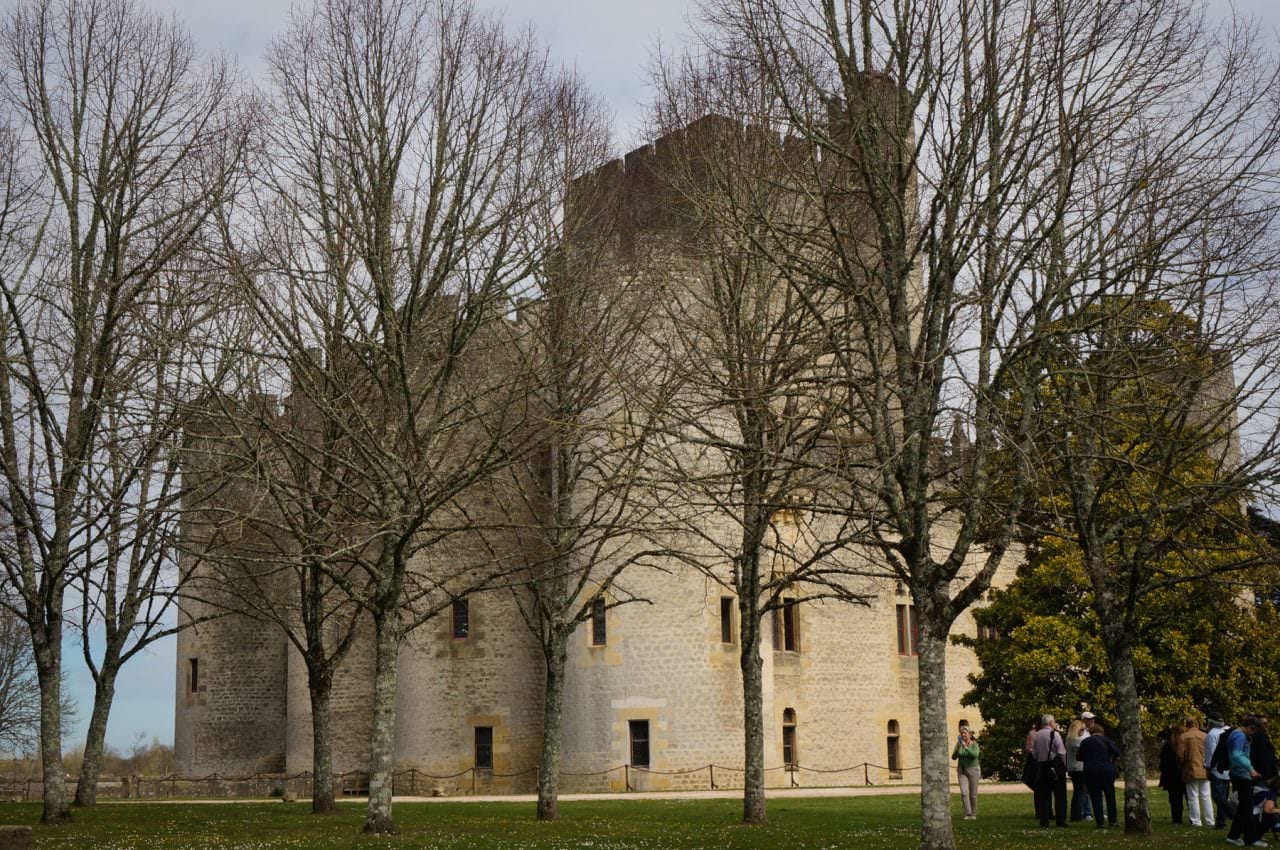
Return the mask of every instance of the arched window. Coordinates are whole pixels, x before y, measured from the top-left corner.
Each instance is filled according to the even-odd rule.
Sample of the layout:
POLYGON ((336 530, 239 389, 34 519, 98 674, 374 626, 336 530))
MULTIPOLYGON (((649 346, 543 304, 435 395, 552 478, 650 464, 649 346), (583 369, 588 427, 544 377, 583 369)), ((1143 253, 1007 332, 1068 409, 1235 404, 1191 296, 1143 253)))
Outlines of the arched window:
POLYGON ((897 720, 889 720, 887 726, 887 734, 886 738, 889 779, 902 779, 902 770, 900 756, 900 741, 899 724, 897 720))
POLYGON ((796 731, 796 711, 792 708, 785 708, 783 714, 782 737, 783 758, 785 765, 793 767, 798 764, 797 736, 796 731))

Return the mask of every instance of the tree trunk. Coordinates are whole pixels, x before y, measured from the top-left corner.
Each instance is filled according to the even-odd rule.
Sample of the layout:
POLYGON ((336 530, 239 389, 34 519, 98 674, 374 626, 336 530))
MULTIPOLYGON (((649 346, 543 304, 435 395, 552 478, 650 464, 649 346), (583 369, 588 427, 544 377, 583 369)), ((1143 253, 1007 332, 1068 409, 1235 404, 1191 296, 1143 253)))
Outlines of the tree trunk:
POLYGON ((309 676, 309 684, 313 733, 313 780, 312 813, 319 815, 335 814, 337 810, 334 794, 331 719, 331 680, 309 676))
MULTIPOLYGON (((954 850, 955 846, 950 809, 950 788, 949 737, 947 717, 946 658, 947 627, 930 621, 923 615, 919 627, 918 690, 921 772, 921 850, 954 850)), ((917 604, 917 611, 925 611, 925 606, 917 604)))
POLYGON ((763 686, 763 662, 760 652, 760 613, 755 606, 755 594, 739 594, 741 652, 740 657, 743 691, 744 735, 744 768, 743 823, 767 824, 764 765, 763 686))
POLYGON ((1123 624, 1123 618, 1116 618, 1117 626, 1113 628, 1103 627, 1103 639, 1106 644, 1112 674, 1120 732, 1124 778, 1124 814, 1126 834, 1146 835, 1151 833, 1151 822, 1147 796, 1146 771, 1139 702, 1131 648, 1123 624))
POLYGON ((114 696, 114 686, 118 670, 115 666, 104 663, 100 670, 95 688, 94 703, 86 737, 83 760, 75 795, 74 804, 80 807, 87 807, 96 805, 96 789, 101 770, 105 744, 105 735, 114 696))
POLYGON ((43 807, 41 822, 47 824, 56 824, 71 820, 66 791, 62 750, 61 707, 61 656, 60 645, 55 641, 51 641, 36 651, 37 668, 41 705, 40 742, 43 774, 42 790, 43 807))
POLYGON ((366 834, 395 834, 397 830, 392 814, 392 801, 396 715, 397 661, 398 648, 397 633, 398 618, 394 613, 375 618, 375 660, 372 728, 369 758, 369 795, 366 817, 362 831, 366 834))
POLYGON ((543 744, 538 786, 537 820, 558 820, 558 795, 561 766, 561 742, 564 690, 564 681, 568 636, 557 632, 550 638, 550 645, 545 647, 547 653, 543 724, 543 744))

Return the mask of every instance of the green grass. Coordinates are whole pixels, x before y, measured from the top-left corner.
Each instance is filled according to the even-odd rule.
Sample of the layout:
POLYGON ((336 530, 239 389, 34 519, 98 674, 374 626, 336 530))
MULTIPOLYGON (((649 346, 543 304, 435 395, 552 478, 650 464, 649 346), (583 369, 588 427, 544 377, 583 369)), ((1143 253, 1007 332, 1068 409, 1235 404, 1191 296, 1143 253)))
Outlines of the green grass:
MULTIPOLYGON (((740 802, 733 800, 563 802, 561 822, 537 824, 530 803, 396 803, 395 813, 401 832, 397 837, 360 837, 363 806, 343 803, 341 814, 330 818, 310 817, 306 803, 181 804, 107 803, 90 810, 77 810, 73 823, 59 827, 36 827, 35 848, 116 850, 270 850, 289 848, 438 848, 442 850, 669 850, 701 848, 824 850, 839 848, 882 850, 915 848, 918 834, 918 799, 914 796, 844 798, 772 799, 769 804, 770 823, 763 828, 739 825, 740 802)), ((1091 823, 1039 830, 1031 815, 1030 796, 990 794, 980 798, 978 821, 959 820, 957 797, 955 829, 959 848, 1160 848, 1226 847, 1223 832, 1169 825, 1167 803, 1162 792, 1152 794, 1155 834, 1143 840, 1126 839, 1119 830, 1098 832, 1091 823)), ((36 803, 0 803, 0 823, 36 823, 40 811, 36 803)))

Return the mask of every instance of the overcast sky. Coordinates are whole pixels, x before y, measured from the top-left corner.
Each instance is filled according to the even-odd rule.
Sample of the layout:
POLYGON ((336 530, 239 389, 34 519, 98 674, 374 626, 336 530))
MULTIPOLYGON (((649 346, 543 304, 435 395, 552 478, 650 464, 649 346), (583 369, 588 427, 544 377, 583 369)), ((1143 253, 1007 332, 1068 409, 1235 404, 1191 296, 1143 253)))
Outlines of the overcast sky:
MULTIPOLYGON (((615 112, 618 138, 622 149, 641 139, 641 114, 646 98, 646 64, 656 43, 678 47, 687 31, 691 0, 478 0, 480 5, 502 11, 513 25, 531 23, 557 60, 577 68, 585 80, 607 99, 615 112)), ((203 48, 224 50, 236 58, 247 75, 261 75, 262 56, 272 36, 284 28, 294 4, 287 0, 142 0, 157 10, 175 13, 186 22, 203 48)), ((126 749, 138 734, 172 741, 174 713, 175 642, 171 639, 124 667, 107 736, 110 745, 126 749)), ((92 703, 92 687, 76 647, 69 646, 66 654, 72 695, 80 703, 80 727, 69 732, 68 743, 73 747, 81 738, 92 703)), ((1256 16, 1272 34, 1280 30, 1280 2, 1276 0, 1208 0, 1211 8, 1225 15, 1232 6, 1244 14, 1256 16)))

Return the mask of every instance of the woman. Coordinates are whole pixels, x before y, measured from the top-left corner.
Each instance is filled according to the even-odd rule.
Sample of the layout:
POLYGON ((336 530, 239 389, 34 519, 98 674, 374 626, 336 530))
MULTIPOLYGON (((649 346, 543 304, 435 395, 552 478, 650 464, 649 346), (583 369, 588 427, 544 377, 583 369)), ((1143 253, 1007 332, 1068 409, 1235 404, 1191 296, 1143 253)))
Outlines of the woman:
POLYGON ((1066 761, 1068 772, 1072 785, 1072 793, 1070 807, 1070 821, 1075 822, 1083 820, 1091 815, 1091 808, 1084 776, 1084 769, 1078 755, 1079 746, 1090 734, 1084 720, 1077 718, 1069 725, 1065 741, 1067 753, 1066 761))
POLYGON ((976 806, 977 788, 980 778, 979 756, 980 748, 974 737, 971 729, 966 726, 960 729, 960 739, 953 750, 951 758, 957 761, 957 772, 965 820, 976 820, 976 806))
POLYGON ((1116 770, 1115 762, 1120 756, 1119 748, 1106 736, 1106 731, 1102 724, 1095 722, 1089 736, 1080 742, 1078 756, 1083 765, 1084 778, 1088 791, 1096 827, 1100 829, 1104 827, 1103 804, 1105 798, 1107 822, 1112 826, 1118 826, 1115 791, 1116 770))
POLYGON ((1181 746, 1182 724, 1174 724, 1168 730, 1161 733, 1160 737, 1163 741, 1159 756, 1159 768, 1160 774, 1159 787, 1167 792, 1171 810, 1172 823, 1181 825, 1185 790, 1182 775, 1182 768, 1177 755, 1181 746))

